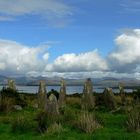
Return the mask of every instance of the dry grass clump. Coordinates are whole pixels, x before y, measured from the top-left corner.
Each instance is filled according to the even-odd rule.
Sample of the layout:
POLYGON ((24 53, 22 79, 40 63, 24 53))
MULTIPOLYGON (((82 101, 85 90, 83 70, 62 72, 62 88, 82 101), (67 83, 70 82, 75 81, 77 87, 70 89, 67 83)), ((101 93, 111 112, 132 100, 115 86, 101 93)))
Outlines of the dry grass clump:
POLYGON ((117 96, 115 96, 116 103, 119 105, 123 104, 122 103, 121 98, 118 94, 117 96))
POLYGON ((101 128, 101 126, 97 120, 94 114, 92 113, 84 112, 79 118, 77 125, 77 127, 86 133, 93 133, 96 129, 101 128))
POLYGON ((137 109, 133 109, 128 115, 128 118, 126 122, 126 126, 128 131, 133 132, 139 132, 140 134, 140 108, 135 108, 137 109))
POLYGON ((2 100, 0 106, 0 111, 8 113, 12 111, 13 107, 14 103, 15 105, 15 100, 11 98, 5 98, 3 99, 2 100))
POLYGON ((40 133, 43 133, 47 131, 47 130, 52 124, 59 123, 60 119, 60 116, 59 115, 55 116, 57 115, 51 115, 45 111, 41 111, 36 115, 35 120, 36 121, 38 125, 37 128, 40 133))
POLYGON ((126 99, 126 104, 128 105, 132 105, 132 104, 134 101, 132 97, 131 96, 127 96, 126 99))
POLYGON ((47 133, 50 134, 59 134, 65 131, 64 130, 64 129, 60 123, 58 124, 59 123, 55 123, 53 124, 47 129, 47 133))

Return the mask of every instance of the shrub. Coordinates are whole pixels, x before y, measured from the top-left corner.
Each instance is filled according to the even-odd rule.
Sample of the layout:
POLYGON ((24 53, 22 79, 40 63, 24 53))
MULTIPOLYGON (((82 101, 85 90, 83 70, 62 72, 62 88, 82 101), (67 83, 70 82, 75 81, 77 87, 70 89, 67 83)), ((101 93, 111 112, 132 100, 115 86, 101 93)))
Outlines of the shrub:
POLYGON ((133 90, 133 96, 135 97, 133 97, 136 102, 139 102, 140 100, 140 88, 136 88, 138 89, 133 90))
POLYGON ((128 114, 128 118, 126 122, 127 130, 131 132, 140 132, 140 110, 136 108, 134 109, 128 114))
POLYGON ((52 94, 54 94, 56 97, 58 101, 59 96, 59 92, 57 90, 51 89, 52 90, 47 93, 47 97, 48 97, 52 94))
POLYGON ((104 104, 103 94, 102 93, 98 94, 95 93, 95 102, 96 106, 103 106, 104 104))
POLYGON ((19 96, 18 92, 15 90, 13 90, 9 88, 5 88, 3 87, 1 91, 2 98, 3 97, 9 97, 18 98, 19 96))
POLYGON ((42 110, 36 115, 35 120, 37 121, 38 127, 39 132, 42 133, 46 132, 47 128, 53 124, 55 123, 59 123, 60 119, 60 116, 58 115, 52 115, 47 112, 48 111, 42 111, 42 110))
POLYGON ((14 101, 13 104, 13 105, 18 104, 16 105, 21 105, 23 107, 27 105, 25 101, 22 99, 20 97, 19 93, 15 90, 13 90, 9 88, 3 88, 1 91, 1 100, 3 104, 5 100, 10 99, 14 101))
POLYGON ((11 127, 11 131, 14 132, 21 132, 21 133, 25 132, 29 130, 29 121, 23 116, 17 116, 13 121, 12 119, 11 127))
POLYGON ((103 97, 105 106, 111 111, 117 108, 117 104, 116 101, 115 96, 111 88, 105 88, 105 90, 103 92, 103 97))
POLYGON ((92 133, 97 129, 101 127, 101 125, 100 125, 95 117, 95 115, 91 113, 85 112, 79 117, 79 120, 77 124, 78 128, 85 132, 86 133, 92 133))
POLYGON ((11 98, 3 98, 1 101, 0 107, 0 111, 8 113, 12 111, 13 104, 15 103, 15 100, 11 98))

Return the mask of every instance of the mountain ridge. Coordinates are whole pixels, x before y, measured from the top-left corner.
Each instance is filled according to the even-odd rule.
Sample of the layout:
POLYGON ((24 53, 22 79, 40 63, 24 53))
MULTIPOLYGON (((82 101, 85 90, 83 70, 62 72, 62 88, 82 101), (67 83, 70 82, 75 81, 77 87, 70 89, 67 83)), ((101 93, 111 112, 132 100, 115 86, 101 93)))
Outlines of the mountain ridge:
MULTIPOLYGON (((8 77, 1 75, 0 76, 0 84, 3 85, 7 84, 7 80, 10 79, 16 80, 15 81, 17 85, 21 85, 32 86, 39 85, 39 81, 41 80, 45 80, 47 85, 60 85, 60 82, 62 78, 60 77, 41 77, 43 76, 35 77, 28 77, 24 76, 20 77, 8 77)), ((108 77, 105 77, 101 78, 91 78, 91 81, 94 83, 92 84, 96 86, 109 87, 115 87, 119 85, 119 83, 123 83, 123 85, 129 87, 136 86, 140 86, 140 80, 139 80, 135 78, 122 78, 124 77, 120 78, 108 77)), ((77 86, 78 85, 83 85, 86 79, 82 78, 80 79, 76 79, 73 78, 69 79, 65 79, 67 85, 77 86)))

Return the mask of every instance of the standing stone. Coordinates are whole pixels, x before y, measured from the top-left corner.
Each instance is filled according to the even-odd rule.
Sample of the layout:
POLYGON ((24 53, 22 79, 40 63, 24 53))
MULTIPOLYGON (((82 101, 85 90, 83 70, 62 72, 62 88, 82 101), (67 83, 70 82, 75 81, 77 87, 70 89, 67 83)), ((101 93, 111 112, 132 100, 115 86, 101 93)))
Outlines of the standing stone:
POLYGON ((61 83, 60 91, 59 98, 59 107, 64 107, 65 106, 66 94, 66 85, 64 80, 62 78, 61 83))
POLYGON ((49 97, 48 102, 47 100, 45 111, 46 111, 48 115, 52 116, 52 117, 59 114, 59 111, 57 99, 55 95, 53 94, 52 93, 49 97))
POLYGON ((0 106, 1 108, 2 100, 2 94, 0 90, 0 106))
POLYGON ((42 109, 44 109, 45 105, 47 101, 47 97, 46 93, 47 95, 46 90, 46 85, 45 81, 40 81, 39 85, 38 96, 38 107, 42 109))
POLYGON ((15 81, 13 80, 8 80, 8 88, 15 91, 16 89, 15 81))
POLYGON ((93 87, 92 82, 90 78, 88 78, 85 82, 84 89, 84 93, 87 94, 92 94, 93 90, 93 87))
POLYGON ((115 97, 111 88, 105 88, 104 93, 103 91, 103 96, 105 105, 109 110, 113 110, 116 109, 117 105, 115 98, 115 97))
POLYGON ((125 92, 124 91, 123 84, 121 82, 119 85, 120 94, 122 105, 125 105, 126 101, 125 92))
POLYGON ((82 104, 82 108, 88 110, 89 109, 93 109, 95 105, 95 99, 93 95, 93 87, 92 82, 90 78, 88 78, 85 82, 83 92, 82 104))

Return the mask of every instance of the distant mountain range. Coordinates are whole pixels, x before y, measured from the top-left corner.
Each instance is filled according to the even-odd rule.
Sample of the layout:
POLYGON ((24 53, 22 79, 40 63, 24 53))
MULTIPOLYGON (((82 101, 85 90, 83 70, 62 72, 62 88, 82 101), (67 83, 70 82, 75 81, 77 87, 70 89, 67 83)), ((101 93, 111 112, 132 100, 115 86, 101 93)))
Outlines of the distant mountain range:
MULTIPOLYGON (((7 80, 10 79, 16 80, 15 81, 17 85, 26 85, 31 86, 38 85, 40 80, 45 80, 47 85, 60 85, 60 83, 61 77, 51 77, 53 78, 45 77, 40 77, 42 76, 36 77, 8 77, 1 75, 0 76, 0 84, 3 85, 7 84, 7 80)), ((103 78, 91 78, 91 79, 93 83, 93 85, 97 86, 106 87, 118 87, 119 82, 120 83, 123 83, 125 87, 132 87, 139 86, 140 88, 140 80, 133 78, 115 78, 109 77, 105 77, 103 78)), ((74 86, 79 85, 83 85, 85 80, 86 79, 65 79, 67 85, 72 85, 74 86)))

